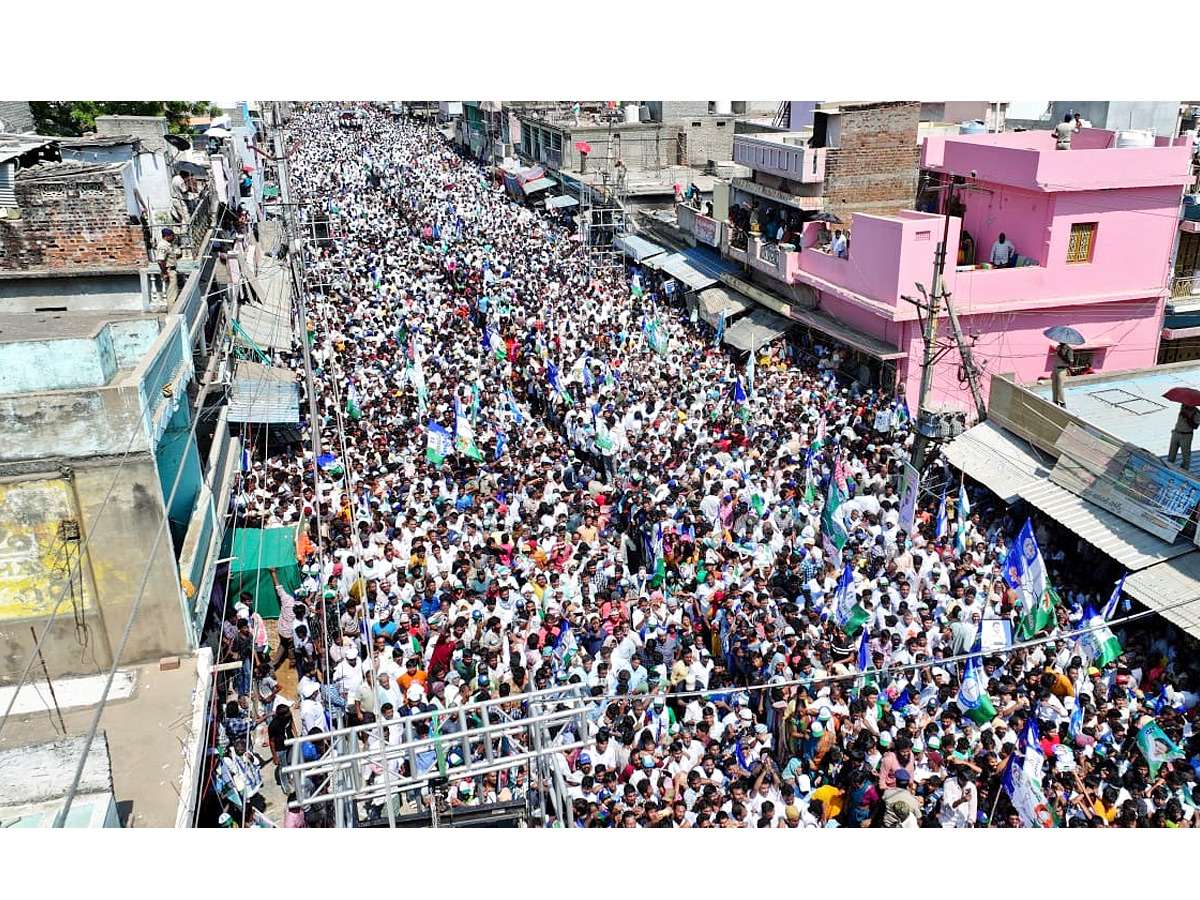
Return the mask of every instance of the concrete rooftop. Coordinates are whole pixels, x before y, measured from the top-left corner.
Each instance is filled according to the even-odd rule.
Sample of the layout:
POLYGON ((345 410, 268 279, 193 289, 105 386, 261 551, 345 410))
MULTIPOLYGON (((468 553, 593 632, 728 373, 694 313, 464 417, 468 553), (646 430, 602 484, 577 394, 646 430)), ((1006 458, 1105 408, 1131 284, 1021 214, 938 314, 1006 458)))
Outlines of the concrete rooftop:
MULTIPOLYGON (((1180 404, 1165 399, 1162 395, 1173 387, 1188 387, 1200 390, 1200 364, 1189 362, 1104 376, 1090 376, 1068 379, 1066 389, 1066 405, 1068 411, 1109 434, 1142 448, 1165 460, 1169 449, 1170 437, 1180 408, 1180 404)), ((1026 386, 1032 391, 1048 399, 1053 395, 1049 381, 1026 386)), ((1190 472, 1200 477, 1200 452, 1194 452, 1190 472)))
POLYGON ((156 319, 157 316, 139 312, 105 311, 82 311, 76 312, 42 313, 14 313, 0 314, 0 344, 11 343, 81 339, 94 337, 104 326, 110 323, 140 319, 156 319))
MULTIPOLYGON (((184 658, 177 669, 161 672, 157 664, 127 667, 120 671, 98 727, 107 736, 115 798, 123 827, 174 828, 180 799, 180 781, 184 768, 183 746, 190 741, 193 718, 193 692, 198 684, 194 658, 184 658)), ((0 736, 0 750, 63 739, 44 678, 36 670, 18 695, 16 705, 0 736)), ((105 678, 99 675, 86 678, 54 681, 68 737, 86 736, 105 678)), ((13 688, 0 688, 0 713, 8 706, 13 688)))

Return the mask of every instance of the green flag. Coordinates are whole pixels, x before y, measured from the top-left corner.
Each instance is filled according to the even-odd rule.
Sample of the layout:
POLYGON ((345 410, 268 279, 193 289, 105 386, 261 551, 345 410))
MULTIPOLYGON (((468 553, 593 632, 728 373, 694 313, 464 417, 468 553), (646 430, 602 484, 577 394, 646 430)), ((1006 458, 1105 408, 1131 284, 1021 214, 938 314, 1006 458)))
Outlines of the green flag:
POLYGON ((979 651, 980 645, 977 637, 973 656, 968 659, 956 701, 966 716, 980 726, 996 717, 996 710, 987 692, 987 678, 983 670, 979 651))
POLYGON ((848 533, 844 525, 843 518, 838 510, 846 498, 835 481, 831 479, 829 484, 825 507, 821 522, 822 542, 823 548, 833 561, 840 559, 841 552, 848 540, 848 533))
POLYGON ((1020 617, 1017 636, 1019 640, 1029 640, 1055 621, 1055 608, 1062 601, 1047 576, 1044 589, 1040 600, 1032 610, 1026 610, 1020 617))
POLYGON ((1102 668, 1118 658, 1124 652, 1120 641, 1107 625, 1102 615, 1089 605, 1086 610, 1082 626, 1088 630, 1079 636, 1078 645, 1080 654, 1088 660, 1088 664, 1102 668))
POLYGON ((483 461, 483 456, 476 444, 473 429, 469 419, 460 409, 456 416, 454 440, 454 448, 459 454, 477 461, 483 461))
POLYGON ((346 412, 349 417, 356 421, 361 419, 362 413, 356 388, 352 383, 347 393, 346 412))
POLYGON ((1151 777, 1156 778, 1162 763, 1174 759, 1184 759, 1184 752, 1170 740, 1156 722, 1150 720, 1138 732, 1136 738, 1136 744, 1149 765, 1151 777))

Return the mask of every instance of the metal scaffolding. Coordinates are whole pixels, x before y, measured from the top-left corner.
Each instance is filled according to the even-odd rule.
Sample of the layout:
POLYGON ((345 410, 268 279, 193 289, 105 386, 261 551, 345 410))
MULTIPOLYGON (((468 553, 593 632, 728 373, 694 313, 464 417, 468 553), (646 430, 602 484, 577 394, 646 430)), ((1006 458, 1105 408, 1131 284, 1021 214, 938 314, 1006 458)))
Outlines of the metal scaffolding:
POLYGON ((289 740, 289 763, 281 769, 284 780, 294 788, 297 806, 331 803, 336 827, 361 827, 380 822, 390 803, 389 821, 403 820, 402 811, 427 814, 434 827, 454 825, 454 811, 445 801, 447 791, 458 782, 492 772, 528 770, 531 803, 527 804, 526 821, 546 824, 551 813, 559 823, 573 824, 573 811, 559 755, 588 745, 589 694, 581 684, 529 693, 342 728, 289 740), (306 743, 322 750, 315 759, 305 760, 302 748, 306 743))

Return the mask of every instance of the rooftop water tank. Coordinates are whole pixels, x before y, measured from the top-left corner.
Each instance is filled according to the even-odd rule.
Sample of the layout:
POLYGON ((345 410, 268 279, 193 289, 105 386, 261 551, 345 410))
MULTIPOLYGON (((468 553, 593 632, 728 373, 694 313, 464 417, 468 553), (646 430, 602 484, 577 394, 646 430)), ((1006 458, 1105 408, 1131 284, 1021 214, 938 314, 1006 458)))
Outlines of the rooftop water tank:
POLYGON ((714 102, 714 115, 727 116, 732 114, 732 101, 726 100, 718 100, 714 102))
POLYGON ((629 104, 624 107, 624 119, 625 123, 630 124, 639 123, 639 115, 638 106, 635 104, 629 104))
POLYGON ((960 124, 960 134, 982 134, 988 132, 988 128, 985 122, 977 120, 965 121, 960 124))

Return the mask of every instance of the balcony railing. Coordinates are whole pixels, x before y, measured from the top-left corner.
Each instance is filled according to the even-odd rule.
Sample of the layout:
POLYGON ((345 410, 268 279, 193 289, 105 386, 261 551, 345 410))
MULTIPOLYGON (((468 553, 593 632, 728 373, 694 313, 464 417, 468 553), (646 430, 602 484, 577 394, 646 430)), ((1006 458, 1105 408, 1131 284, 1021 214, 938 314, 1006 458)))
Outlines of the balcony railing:
POLYGON ((1187 297, 1200 297, 1200 278, 1192 277, 1177 277, 1172 281, 1171 298, 1175 299, 1187 297))
POLYGON ((735 135, 734 140, 733 155, 734 161, 758 171, 769 173, 800 183, 819 183, 824 180, 825 158, 823 148, 810 148, 801 143, 788 143, 746 135, 735 135))

